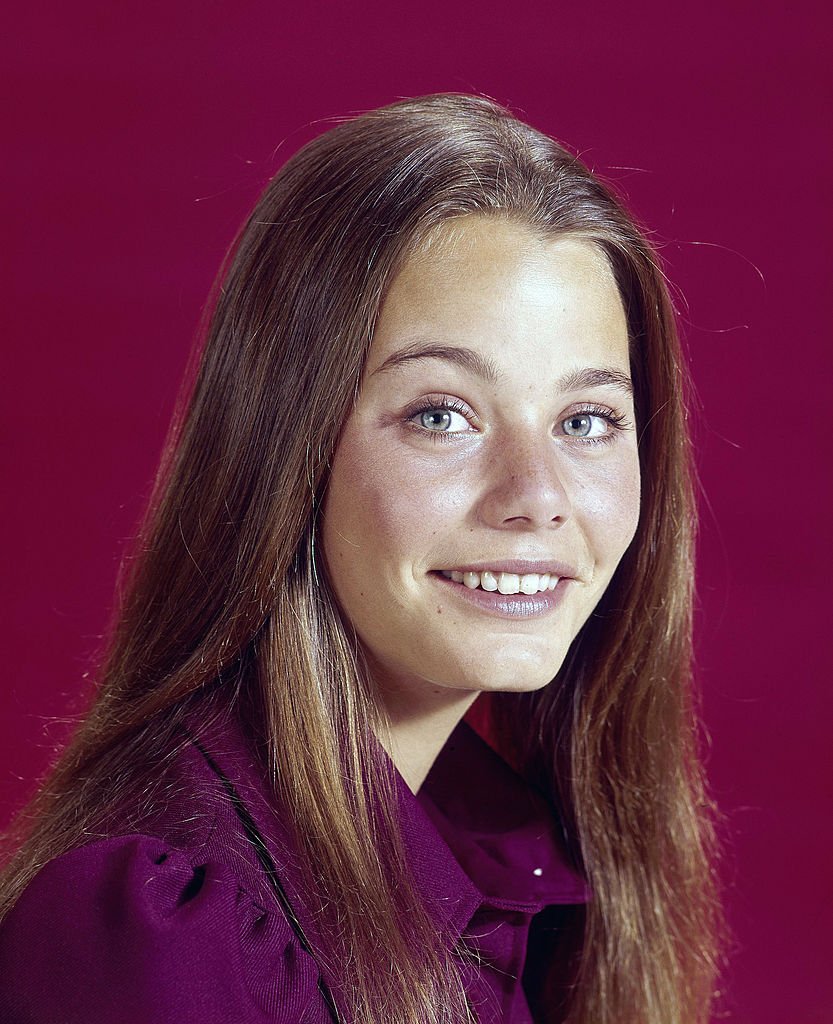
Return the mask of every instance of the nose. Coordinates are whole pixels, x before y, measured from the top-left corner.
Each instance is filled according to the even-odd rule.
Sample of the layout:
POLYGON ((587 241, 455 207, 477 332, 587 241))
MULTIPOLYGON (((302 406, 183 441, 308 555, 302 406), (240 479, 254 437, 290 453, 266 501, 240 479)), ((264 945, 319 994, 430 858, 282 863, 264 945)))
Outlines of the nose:
POLYGON ((485 474, 487 482, 480 505, 480 517, 485 524, 493 528, 525 530, 561 527, 572 514, 572 503, 565 479, 567 475, 552 435, 516 438, 484 454, 487 464, 485 474))

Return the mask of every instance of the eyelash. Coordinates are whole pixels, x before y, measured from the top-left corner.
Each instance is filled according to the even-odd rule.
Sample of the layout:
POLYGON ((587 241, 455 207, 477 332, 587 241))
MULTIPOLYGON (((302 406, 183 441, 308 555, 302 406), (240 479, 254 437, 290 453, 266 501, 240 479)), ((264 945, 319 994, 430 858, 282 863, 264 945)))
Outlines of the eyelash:
POLYGON ((473 417, 471 411, 467 405, 460 400, 446 395, 428 395, 405 413, 405 422, 422 436, 430 436, 431 440, 440 443, 450 443, 459 437, 458 432, 431 431, 414 422, 415 419, 425 413, 433 411, 441 411, 456 412, 469 420, 473 417))
MULTIPOLYGON (((432 441, 440 443, 451 443, 460 437, 460 432, 433 431, 423 427, 413 421, 426 412, 439 411, 455 412, 471 420, 472 413, 468 406, 460 400, 446 395, 428 395, 405 413, 405 423, 422 436, 429 435, 432 441)), ((561 435, 577 441, 584 445, 609 444, 614 438, 616 432, 628 428, 627 418, 624 414, 620 414, 607 407, 589 404, 576 410, 561 420, 562 424, 570 419, 585 416, 594 416, 605 420, 611 429, 609 433, 602 436, 590 438, 573 437, 567 434, 561 435)))
POLYGON ((573 412, 559 422, 563 423, 570 419, 586 416, 593 416, 604 420, 611 429, 608 433, 598 437, 588 438, 574 438, 570 435, 562 435, 587 445, 609 444, 613 441, 617 432, 627 428, 628 424, 626 415, 616 412, 608 407, 588 404, 573 412))

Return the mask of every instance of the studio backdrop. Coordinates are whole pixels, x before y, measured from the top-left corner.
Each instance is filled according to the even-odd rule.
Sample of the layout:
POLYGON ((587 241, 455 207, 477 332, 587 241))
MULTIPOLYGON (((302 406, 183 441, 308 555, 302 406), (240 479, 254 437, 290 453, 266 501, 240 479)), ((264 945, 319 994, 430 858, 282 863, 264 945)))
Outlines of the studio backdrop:
POLYGON ((790 7, 730 0, 721 4, 487 3, 425 1, 417 5, 253 2, 50 3, 18 7, 3 31, 3 389, 2 418, 4 581, 2 712, 0 716, 0 808, 4 824, 24 801, 85 702, 114 600, 114 579, 147 497, 199 315, 225 251, 260 188, 285 158, 338 117, 413 95, 449 90, 489 94, 571 147, 625 195, 651 232, 671 281, 696 384, 691 421, 698 451, 702 521, 698 577, 697 650, 713 794, 722 811, 723 875, 732 936, 721 1004, 726 1019, 751 1024, 829 1024, 833 1020, 830 724, 833 710, 829 609, 831 475, 830 100, 827 6, 802 0, 790 7))

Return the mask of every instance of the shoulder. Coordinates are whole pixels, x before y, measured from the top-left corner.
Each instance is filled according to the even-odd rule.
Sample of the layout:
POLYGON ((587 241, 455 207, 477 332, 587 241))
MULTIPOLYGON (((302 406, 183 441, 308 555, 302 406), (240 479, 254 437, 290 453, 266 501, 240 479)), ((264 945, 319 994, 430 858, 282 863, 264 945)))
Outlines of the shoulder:
POLYGON ((147 831, 113 835, 71 850, 45 865, 30 883, 0 926, 0 1024, 90 1024, 139 1024, 232 1022, 236 1024, 313 1024, 330 1020, 319 985, 320 970, 273 892, 232 801, 223 799, 223 788, 193 746, 182 753, 165 808, 143 818, 147 831))

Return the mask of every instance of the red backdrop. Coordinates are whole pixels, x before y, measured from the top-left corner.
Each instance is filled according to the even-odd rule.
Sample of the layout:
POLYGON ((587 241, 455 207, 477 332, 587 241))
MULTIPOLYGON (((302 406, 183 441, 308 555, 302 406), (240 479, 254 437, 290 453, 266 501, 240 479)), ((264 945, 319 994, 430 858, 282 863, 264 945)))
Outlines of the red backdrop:
POLYGON ((723 1006, 730 1020, 758 1024, 829 1024, 833 1019, 830 766, 831 668, 825 610, 829 561, 831 366, 829 58, 822 4, 798 0, 788 13, 757 1, 680 6, 660 0, 631 4, 421 2, 418 8, 309 2, 297 9, 270 2, 60 3, 54 0, 4 22, 4 219, 6 223, 3 435, 6 604, 0 738, 0 808, 4 821, 31 789, 79 701, 108 617, 118 560, 144 502, 202 302, 227 245, 262 184, 283 158, 318 131, 320 119, 435 90, 482 91, 512 104, 537 125, 576 147, 590 164, 616 182, 652 229, 676 287, 699 393, 696 428, 703 490, 698 649, 714 791, 726 816, 728 906, 734 941, 723 1006))

